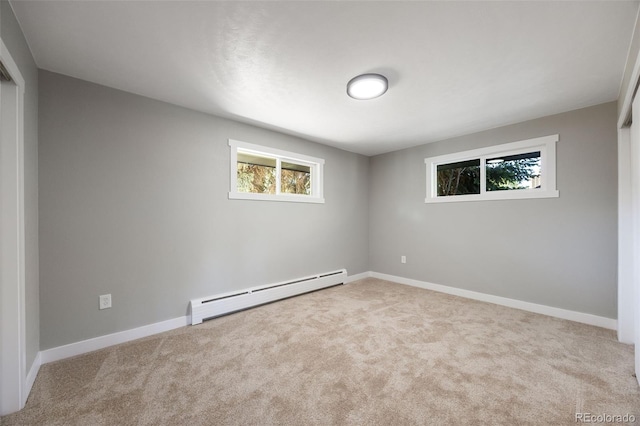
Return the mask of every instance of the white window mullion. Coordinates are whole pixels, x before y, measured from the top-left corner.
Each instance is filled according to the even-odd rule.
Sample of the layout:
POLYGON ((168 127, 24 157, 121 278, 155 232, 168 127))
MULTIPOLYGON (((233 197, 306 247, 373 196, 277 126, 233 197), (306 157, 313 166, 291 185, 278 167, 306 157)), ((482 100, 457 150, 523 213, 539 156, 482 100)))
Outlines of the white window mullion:
POLYGON ((485 194, 486 192, 486 163, 487 157, 480 157, 480 194, 485 194))
POLYGON ((281 160, 280 158, 276 158, 276 195, 282 194, 281 193, 281 160))

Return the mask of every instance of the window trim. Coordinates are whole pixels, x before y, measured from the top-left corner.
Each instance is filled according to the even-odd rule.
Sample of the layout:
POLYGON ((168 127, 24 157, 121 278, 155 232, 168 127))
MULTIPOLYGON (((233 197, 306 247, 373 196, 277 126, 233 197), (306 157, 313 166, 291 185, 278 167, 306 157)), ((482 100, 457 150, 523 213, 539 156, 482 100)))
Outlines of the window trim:
POLYGON ((425 203, 457 202, 493 200, 548 198, 560 197, 556 185, 556 145, 559 140, 559 134, 535 138, 455 153, 427 158, 424 160, 426 165, 426 194, 425 203), (541 165, 541 188, 536 188, 513 190, 486 191, 486 160, 491 157, 512 155, 531 152, 540 151, 541 165), (480 159, 480 194, 472 194, 441 196, 437 196, 437 165, 472 160, 480 159))
POLYGON ((255 200, 270 201, 313 203, 324 203, 323 190, 323 177, 324 159, 309 156, 231 139, 229 139, 228 143, 230 147, 230 184, 229 199, 255 200), (264 194, 240 192, 237 191, 237 156, 239 150, 253 154, 263 155, 276 159, 276 194, 264 194), (286 161, 311 167, 311 195, 280 193, 280 165, 282 161, 286 161))

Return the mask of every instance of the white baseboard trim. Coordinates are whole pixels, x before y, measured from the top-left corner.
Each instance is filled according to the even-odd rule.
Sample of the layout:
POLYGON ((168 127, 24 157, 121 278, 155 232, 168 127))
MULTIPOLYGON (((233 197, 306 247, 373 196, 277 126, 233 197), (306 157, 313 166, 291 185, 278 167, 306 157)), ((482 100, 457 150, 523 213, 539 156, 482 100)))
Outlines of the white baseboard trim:
POLYGON ((58 347, 44 350, 39 353, 42 365, 48 363, 105 348, 114 345, 149 336, 189 325, 189 316, 184 316, 132 329, 65 345, 58 347))
POLYGON ((549 316, 600 327, 613 330, 617 330, 617 320, 579 312, 507 298, 473 291, 406 278, 371 271, 370 276, 376 278, 421 288, 471 299, 495 304, 549 316))
MULTIPOLYGON (((352 275, 345 280, 345 284, 369 277, 376 278, 466 298, 495 304, 563 319, 615 330, 617 329, 617 320, 579 312, 558 308, 462 289, 386 274, 370 271, 352 275)), ((41 365, 122 343, 189 325, 189 316, 184 316, 132 329, 40 351, 36 357, 28 374, 25 389, 27 396, 32 386, 41 365)))
POLYGON ((344 284, 346 284, 362 279, 366 278, 371 277, 371 271, 367 271, 362 273, 361 273, 348 276, 349 277, 345 280, 344 284))
POLYGON ((24 391, 24 400, 26 401, 30 393, 42 363, 41 352, 38 352, 27 375, 26 380, 24 391))
MULTIPOLYGON (((37 358, 37 368, 34 370, 36 363, 29 374, 29 379, 33 373, 32 385, 40 365, 79 355, 122 343, 181 327, 189 325, 190 320, 189 316, 185 316, 133 329, 123 331, 57 347, 45 350, 39 352, 37 358)), ((371 276, 371 271, 350 276, 345 280, 345 284, 371 276)))

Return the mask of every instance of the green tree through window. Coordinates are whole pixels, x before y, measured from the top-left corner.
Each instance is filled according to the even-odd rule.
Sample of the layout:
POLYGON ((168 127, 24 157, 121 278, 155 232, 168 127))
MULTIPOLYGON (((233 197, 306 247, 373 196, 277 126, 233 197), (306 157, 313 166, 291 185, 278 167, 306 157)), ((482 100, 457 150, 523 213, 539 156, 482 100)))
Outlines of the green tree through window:
MULTIPOLYGON (((523 189, 540 187, 540 151, 528 153, 490 158, 485 160, 485 175, 486 191, 493 191, 523 189)), ((481 162, 479 158, 471 160, 437 165, 437 184, 438 196, 445 196, 475 194, 480 194, 480 186, 481 177, 480 172, 481 162)))
POLYGON ((480 159, 475 160, 465 161, 439 165, 437 167, 438 191, 438 196, 460 195, 469 194, 480 194, 480 159))
POLYGON ((538 177, 540 173, 540 151, 528 153, 486 159, 486 191, 506 190, 535 188, 540 186, 538 177))

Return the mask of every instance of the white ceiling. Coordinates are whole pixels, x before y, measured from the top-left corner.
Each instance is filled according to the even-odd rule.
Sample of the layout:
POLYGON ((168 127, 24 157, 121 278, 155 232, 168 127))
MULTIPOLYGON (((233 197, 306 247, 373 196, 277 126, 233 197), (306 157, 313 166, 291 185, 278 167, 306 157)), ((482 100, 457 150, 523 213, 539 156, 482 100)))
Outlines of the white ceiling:
POLYGON ((11 0, 38 67, 198 110, 281 131, 362 154, 373 155, 601 103, 617 99, 639 3, 624 1, 560 2, 236 2, 205 1, 35 1, 11 0), (346 96, 346 84, 353 76, 368 72, 382 73, 391 81, 386 95, 371 101, 356 101, 346 96))

